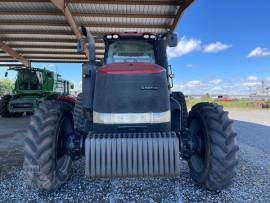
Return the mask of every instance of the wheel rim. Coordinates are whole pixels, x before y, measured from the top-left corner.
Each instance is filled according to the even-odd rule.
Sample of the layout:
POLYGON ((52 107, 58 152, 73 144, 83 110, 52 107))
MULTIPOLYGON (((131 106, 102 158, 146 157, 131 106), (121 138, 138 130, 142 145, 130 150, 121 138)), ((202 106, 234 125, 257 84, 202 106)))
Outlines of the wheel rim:
POLYGON ((202 119, 198 116, 191 121, 190 126, 190 130, 193 136, 195 136, 197 141, 197 148, 195 152, 191 158, 190 161, 195 172, 197 173, 201 173, 203 172, 205 168, 206 158, 207 136, 203 123, 202 119))
POLYGON ((59 124, 59 128, 57 130, 57 139, 56 158, 56 168, 58 173, 61 172, 65 172, 69 166, 70 164, 71 159, 69 155, 67 154, 66 143, 68 137, 74 133, 71 115, 67 114, 68 115, 63 115, 61 119, 59 124))

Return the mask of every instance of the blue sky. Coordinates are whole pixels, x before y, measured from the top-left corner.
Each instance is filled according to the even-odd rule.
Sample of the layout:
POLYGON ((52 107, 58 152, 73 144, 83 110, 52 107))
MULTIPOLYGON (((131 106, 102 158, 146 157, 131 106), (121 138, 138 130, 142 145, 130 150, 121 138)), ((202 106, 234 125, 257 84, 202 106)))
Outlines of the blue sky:
MULTIPOLYGON (((244 94, 252 92, 259 86, 262 79, 270 81, 270 0, 264 0, 256 1, 246 0, 197 0, 185 13, 177 29, 179 40, 178 47, 168 50, 170 58, 170 63, 176 76, 175 81, 175 89, 184 91, 189 94, 206 93, 227 93, 244 94)), ((72 81, 78 85, 81 80, 81 64, 44 64, 33 64, 38 67, 49 66, 49 69, 58 71, 65 78, 72 81)), ((4 71, 0 69, 0 78, 4 71)))
POLYGON ((262 0, 254 2, 245 0, 228 0, 224 1, 210 0, 199 0, 184 14, 182 21, 178 27, 177 32, 181 37, 185 37, 182 45, 186 44, 192 40, 198 44, 196 48, 192 49, 186 54, 175 58, 171 58, 170 62, 174 68, 176 76, 176 84, 180 84, 179 89, 191 89, 190 92, 199 92, 204 91, 213 92, 246 93, 255 88, 260 83, 259 79, 270 79, 270 73, 270 0, 262 0), (207 49, 205 48, 212 43, 212 48, 207 49))

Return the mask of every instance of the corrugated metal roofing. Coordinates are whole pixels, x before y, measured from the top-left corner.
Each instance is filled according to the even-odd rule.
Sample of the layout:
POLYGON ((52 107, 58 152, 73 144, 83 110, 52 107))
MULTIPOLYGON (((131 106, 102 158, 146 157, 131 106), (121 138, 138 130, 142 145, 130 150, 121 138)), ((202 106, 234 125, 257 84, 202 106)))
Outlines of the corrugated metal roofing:
MULTIPOLYGON (((19 53, 23 57, 30 61, 42 61, 47 62, 51 61, 64 62, 82 62, 87 60, 86 55, 76 53, 76 44, 77 40, 64 15, 50 0, 2 0, 0 3, 0 41, 19 53)), ((100 38, 104 33, 128 31, 129 30, 143 32, 163 33, 169 30, 174 30, 182 13, 194 0, 98 0, 65 0, 66 3, 78 26, 85 25, 95 36, 100 37, 96 44, 97 48, 97 56, 100 60, 104 51, 104 47, 100 38)), ((17 60, 0 50, 0 62, 12 61, 17 60)))

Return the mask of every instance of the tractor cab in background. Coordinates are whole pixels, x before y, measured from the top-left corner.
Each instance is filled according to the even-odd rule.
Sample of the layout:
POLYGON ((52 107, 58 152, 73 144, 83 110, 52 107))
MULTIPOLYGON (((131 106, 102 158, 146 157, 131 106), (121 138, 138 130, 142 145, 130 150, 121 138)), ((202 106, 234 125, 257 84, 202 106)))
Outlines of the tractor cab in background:
POLYGON ((20 90, 42 90, 43 82, 43 76, 42 72, 35 72, 27 70, 22 70, 17 72, 17 78, 15 84, 15 89, 20 90))

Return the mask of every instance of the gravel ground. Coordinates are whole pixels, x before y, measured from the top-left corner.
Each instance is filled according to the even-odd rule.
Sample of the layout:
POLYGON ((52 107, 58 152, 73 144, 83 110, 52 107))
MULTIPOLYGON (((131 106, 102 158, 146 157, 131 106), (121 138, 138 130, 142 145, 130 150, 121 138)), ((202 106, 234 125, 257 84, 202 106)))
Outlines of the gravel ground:
POLYGON ((231 110, 231 117, 235 119, 235 129, 238 133, 238 144, 240 147, 239 158, 240 162, 234 184, 230 188, 220 192, 212 192, 205 190, 194 184, 190 177, 187 164, 183 162, 181 168, 181 176, 176 178, 153 178, 137 179, 133 178, 127 179, 99 180, 91 181, 84 179, 84 160, 79 161, 74 164, 71 178, 69 182, 56 192, 50 193, 42 192, 26 186, 23 173, 19 167, 0 178, 0 202, 29 202, 27 201, 39 202, 103 202, 199 202, 270 202, 270 196, 270 115, 270 111, 252 111, 252 113, 247 110, 231 110))
MULTIPOLYGON (((25 130, 26 125, 27 127, 29 121, 29 117, 16 118, 16 119, 12 118, 8 118, 2 119, 0 116, 0 181, 7 172, 10 171, 15 168, 15 169, 21 166, 22 165, 23 155, 23 141, 25 136, 24 132, 25 130)), ((1 193, 0 191, 0 195, 1 197, 1 193)))

